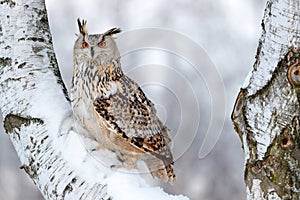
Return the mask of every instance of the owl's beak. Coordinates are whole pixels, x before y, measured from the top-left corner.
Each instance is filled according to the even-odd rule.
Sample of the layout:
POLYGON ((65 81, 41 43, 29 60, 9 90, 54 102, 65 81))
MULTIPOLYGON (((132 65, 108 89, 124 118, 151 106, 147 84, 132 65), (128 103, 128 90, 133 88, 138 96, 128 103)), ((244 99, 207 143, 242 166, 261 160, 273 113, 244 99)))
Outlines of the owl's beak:
POLYGON ((94 55, 94 50, 92 46, 90 50, 91 56, 92 58, 94 55))

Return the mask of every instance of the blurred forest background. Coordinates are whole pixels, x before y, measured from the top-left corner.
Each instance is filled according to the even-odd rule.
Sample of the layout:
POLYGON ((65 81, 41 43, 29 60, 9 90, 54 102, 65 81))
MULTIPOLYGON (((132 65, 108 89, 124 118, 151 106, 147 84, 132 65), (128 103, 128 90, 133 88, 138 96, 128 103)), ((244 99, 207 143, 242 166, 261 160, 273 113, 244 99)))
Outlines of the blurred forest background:
MULTIPOLYGON (((177 183, 173 186, 163 185, 166 191, 175 194, 184 194, 192 200, 222 200, 226 199, 235 200, 246 199, 243 178, 243 171, 244 165, 243 152, 240 141, 232 126, 230 116, 237 93, 247 74, 252 68, 261 31, 260 25, 266 1, 256 0, 198 0, 175 0, 171 1, 163 0, 142 1, 138 0, 123 1, 119 0, 87 0, 83 1, 75 0, 52 0, 46 2, 55 51, 65 84, 70 87, 72 72, 72 55, 73 45, 76 38, 77 28, 76 19, 80 17, 88 20, 88 28, 91 33, 101 33, 113 27, 119 27, 126 31, 147 27, 166 28, 183 34, 195 42, 205 50, 219 72, 224 83, 226 98, 218 101, 226 101, 226 112, 224 128, 218 141, 211 152, 203 159, 198 158, 199 149, 205 135, 211 115, 210 92, 205 85, 205 77, 200 77, 198 81, 190 81, 197 97, 199 107, 196 111, 200 113, 199 124, 199 129, 195 138, 187 150, 176 160, 175 170, 178 175, 177 183)), ((8 137, 4 132, 1 123, 0 136, 0 200, 36 200, 43 199, 36 187, 23 170, 19 169, 20 163, 13 147, 8 137)), ((155 84, 151 85, 144 84, 143 88, 148 96, 158 105, 158 113, 170 129, 172 136, 176 135, 180 121, 180 110, 176 104, 176 96, 163 91, 161 93, 155 84)), ((187 73, 179 66, 181 62, 167 55, 167 59, 162 59, 163 54, 156 51, 146 50, 125 57, 121 60, 125 72, 131 73, 131 77, 140 83, 145 75, 142 71, 133 73, 132 69, 138 66, 150 66, 151 62, 176 68, 178 73, 187 73), (154 61, 157 56, 160 57, 158 61, 154 61)), ((158 76, 154 70, 153 74, 145 74, 149 76, 158 76)), ((168 75, 160 74, 166 80, 168 75)), ((187 95, 183 91, 182 95, 187 95)))

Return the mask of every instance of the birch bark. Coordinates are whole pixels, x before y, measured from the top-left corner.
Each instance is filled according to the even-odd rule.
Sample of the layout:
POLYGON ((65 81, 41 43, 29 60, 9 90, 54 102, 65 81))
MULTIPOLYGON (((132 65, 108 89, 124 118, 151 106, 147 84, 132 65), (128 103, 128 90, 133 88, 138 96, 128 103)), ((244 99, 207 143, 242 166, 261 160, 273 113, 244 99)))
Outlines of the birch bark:
POLYGON ((299 121, 300 85, 300 63, 300 49, 298 48, 300 43, 300 2, 297 0, 269 0, 267 3, 264 16, 262 23, 262 35, 259 41, 256 58, 252 71, 248 76, 239 93, 231 116, 236 130, 242 142, 245 153, 245 181, 247 188, 247 199, 299 199, 300 195, 300 184, 299 180, 300 170, 300 139, 299 141, 300 127, 299 121))
POLYGON ((148 192, 164 199, 187 199, 186 197, 169 195, 163 192, 160 188, 147 186, 140 176, 124 174, 119 174, 104 166, 95 159, 84 146, 79 137, 72 128, 73 124, 71 109, 66 89, 60 75, 52 44, 44 0, 1 0, 0 5, 0 105, 4 120, 4 127, 16 150, 21 162, 21 167, 32 179, 39 188, 45 199, 122 199, 127 199, 125 195, 130 193, 131 197, 137 196, 144 199, 150 199, 151 195, 142 196, 138 191, 148 192), (126 183, 126 187, 118 182, 126 183), (124 187, 128 191, 120 190, 124 187), (118 180, 121 176, 124 180, 118 180))

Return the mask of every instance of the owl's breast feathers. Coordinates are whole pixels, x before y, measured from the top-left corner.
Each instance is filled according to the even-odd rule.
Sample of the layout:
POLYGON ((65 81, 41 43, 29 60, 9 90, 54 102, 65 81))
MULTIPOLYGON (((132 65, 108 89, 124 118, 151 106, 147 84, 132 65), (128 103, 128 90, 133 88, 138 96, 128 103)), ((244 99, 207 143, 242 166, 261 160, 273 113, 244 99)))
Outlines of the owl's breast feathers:
POLYGON ((127 76, 124 75, 119 79, 115 81, 118 87, 118 91, 107 98, 99 98, 94 101, 94 109, 97 115, 101 117, 104 122, 104 125, 110 130, 117 134, 136 148, 150 154, 163 161, 164 165, 168 165, 173 164, 173 158, 169 147, 171 139, 170 138, 165 127, 156 115, 156 111, 153 104, 145 95, 135 82, 134 82, 127 76))

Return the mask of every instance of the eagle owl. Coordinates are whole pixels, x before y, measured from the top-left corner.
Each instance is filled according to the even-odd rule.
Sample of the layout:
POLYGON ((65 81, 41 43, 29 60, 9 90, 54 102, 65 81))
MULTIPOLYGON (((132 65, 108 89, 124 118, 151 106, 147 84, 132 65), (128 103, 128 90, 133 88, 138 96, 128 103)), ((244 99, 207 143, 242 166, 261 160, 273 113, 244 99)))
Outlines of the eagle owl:
POLYGON ((78 19, 79 34, 74 46, 73 59, 74 69, 70 97, 75 120, 81 127, 85 129, 89 136, 98 142, 100 148, 107 149, 115 153, 117 157, 122 163, 122 167, 130 169, 136 168, 138 159, 144 161, 152 175, 170 183, 174 182, 176 178, 172 167, 173 159, 170 149, 171 139, 165 127, 156 115, 156 111, 152 102, 147 98, 142 90, 134 81, 124 74, 121 68, 120 57, 119 51, 112 35, 119 33, 121 30, 117 28, 113 28, 101 34, 88 34, 86 26, 86 21, 78 19))

